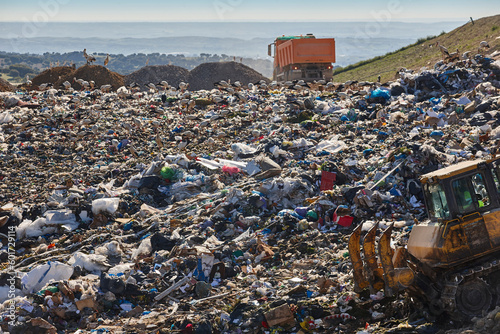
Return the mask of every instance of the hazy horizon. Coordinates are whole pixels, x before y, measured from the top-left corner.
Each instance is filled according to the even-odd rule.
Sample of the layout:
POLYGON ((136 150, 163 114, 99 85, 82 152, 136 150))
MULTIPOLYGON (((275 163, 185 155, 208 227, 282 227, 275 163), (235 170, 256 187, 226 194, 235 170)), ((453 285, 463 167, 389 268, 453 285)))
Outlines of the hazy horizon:
POLYGON ((454 29, 466 22, 413 23, 392 21, 388 22, 354 21, 350 22, 317 22, 306 21, 302 22, 93 22, 49 22, 37 25, 30 22, 0 22, 0 36, 7 39, 18 38, 60 37, 87 38, 147 38, 199 36, 203 37, 236 38, 249 40, 255 38, 268 38, 272 41, 275 37, 283 35, 296 35, 312 33, 319 37, 329 37, 374 38, 387 38, 416 39, 454 29))

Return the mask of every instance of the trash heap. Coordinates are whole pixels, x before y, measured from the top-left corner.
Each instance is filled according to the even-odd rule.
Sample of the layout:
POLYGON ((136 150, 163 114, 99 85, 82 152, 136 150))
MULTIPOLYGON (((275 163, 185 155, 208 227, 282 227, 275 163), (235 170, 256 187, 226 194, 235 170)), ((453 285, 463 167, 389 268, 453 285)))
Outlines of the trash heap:
MULTIPOLYGON (((396 242, 405 242, 414 223, 427 218, 418 176, 454 163, 495 153, 499 143, 500 61, 482 57, 470 62, 443 64, 420 72, 400 71, 395 81, 384 85, 369 82, 317 83, 312 90, 305 82, 216 83, 213 90, 190 91, 185 88, 150 91, 130 90, 123 86, 112 92, 67 90, 23 91, 0 93, 0 225, 2 273, 0 277, 1 327, 11 333, 34 332, 56 332, 307 333, 436 332, 443 324, 427 322, 404 297, 384 298, 383 292, 365 296, 354 293, 347 243, 351 230, 362 223, 365 231, 378 222, 381 229, 394 222, 396 242), (15 240, 15 251, 7 246, 15 240)), ((499 309, 476 321, 469 328, 478 332, 499 330, 499 309)))
POLYGON ((127 86, 135 83, 139 85, 143 86, 147 85, 151 83, 158 83, 164 80, 168 82, 170 86, 171 85, 177 87, 182 82, 187 82, 189 75, 189 71, 183 67, 172 65, 155 65, 151 66, 146 66, 132 73, 125 76, 125 83, 127 86))
POLYGON ((237 81, 244 83, 255 83, 264 80, 267 84, 270 80, 250 67, 241 63, 232 61, 230 62, 220 62, 204 63, 199 65, 190 71, 188 81, 192 90, 212 89, 214 83, 222 80, 233 83, 237 81))

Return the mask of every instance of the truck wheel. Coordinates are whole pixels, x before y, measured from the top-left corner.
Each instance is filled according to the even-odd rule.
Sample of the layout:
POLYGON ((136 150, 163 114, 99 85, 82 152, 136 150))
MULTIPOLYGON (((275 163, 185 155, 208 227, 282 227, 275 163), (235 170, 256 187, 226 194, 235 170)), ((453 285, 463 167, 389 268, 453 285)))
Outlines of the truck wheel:
POLYGON ((490 310, 494 301, 494 293, 490 286, 486 282, 476 277, 475 279, 465 282, 458 287, 455 299, 457 308, 461 312, 465 315, 471 317, 478 316, 482 316, 484 310, 486 312, 490 310))

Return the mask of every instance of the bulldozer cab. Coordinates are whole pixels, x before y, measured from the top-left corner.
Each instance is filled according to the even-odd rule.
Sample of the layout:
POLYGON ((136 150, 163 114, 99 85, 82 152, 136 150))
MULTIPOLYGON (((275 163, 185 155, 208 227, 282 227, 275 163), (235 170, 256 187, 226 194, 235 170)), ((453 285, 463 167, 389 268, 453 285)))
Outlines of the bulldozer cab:
POLYGON ((465 162, 427 174, 421 177, 424 188, 427 212, 431 223, 426 225, 439 232, 439 238, 432 243, 426 243, 422 241, 430 232, 431 228, 416 228, 408 243, 408 251, 433 267, 446 268, 452 267, 466 260, 471 260, 495 250, 498 243, 498 223, 500 219, 500 185, 499 181, 500 169, 500 159, 483 160, 483 159, 465 162))
POLYGON ((378 224, 372 227, 362 239, 361 232, 362 224, 352 232, 349 242, 349 250, 352 262, 355 291, 360 292, 368 287, 372 292, 383 288, 386 296, 391 296, 400 291, 421 284, 422 275, 431 283, 442 273, 449 273, 473 266, 480 260, 494 258, 500 250, 500 157, 491 159, 480 159, 462 162, 421 176, 428 219, 413 226, 406 246, 393 249, 391 243, 392 226, 378 234, 378 224), (417 275, 420 282, 416 282, 417 275))
POLYGON ((446 223, 452 220, 461 219, 468 215, 478 212, 480 214, 494 209, 499 208, 499 195, 500 187, 498 174, 499 170, 500 159, 489 162, 483 160, 467 162, 461 166, 459 165, 454 166, 422 176, 421 181, 424 185, 424 192, 426 200, 426 206, 428 215, 431 221, 442 223, 446 223))

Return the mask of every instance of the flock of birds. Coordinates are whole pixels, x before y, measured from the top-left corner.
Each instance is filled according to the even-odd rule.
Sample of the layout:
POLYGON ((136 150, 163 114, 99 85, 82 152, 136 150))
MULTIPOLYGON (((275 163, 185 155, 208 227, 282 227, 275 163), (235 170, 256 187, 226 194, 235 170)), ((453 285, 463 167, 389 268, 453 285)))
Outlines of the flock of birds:
MULTIPOLYGON (((83 55, 87 62, 87 65, 90 65, 96 61, 96 57, 93 55, 91 55, 87 54, 86 49, 86 47, 83 51, 83 55)), ((109 62, 110 58, 108 53, 104 61, 104 66, 107 66, 109 62)))
MULTIPOLYGON (((248 83, 248 89, 251 90, 264 89, 279 90, 283 88, 291 89, 299 91, 311 88, 310 84, 302 80, 297 80, 281 82, 275 81, 267 84, 265 80, 261 80, 254 83, 248 83)), ((238 90, 242 87, 241 83, 238 81, 231 83, 229 79, 227 82, 223 80, 214 83, 215 87, 220 90, 231 94, 238 90)), ((314 83, 322 85, 334 84, 332 83, 328 83, 324 80, 320 80, 314 83)))
MULTIPOLYGON (((81 90, 93 90, 97 87, 95 87, 95 83, 93 80, 89 81, 88 81, 74 77, 73 79, 73 83, 77 83, 81 86, 81 90)), ((44 83, 39 85, 39 90, 44 91, 54 88, 54 87, 53 83, 44 83)), ((75 90, 72 87, 72 83, 71 83, 67 80, 62 83, 62 87, 63 87, 65 91, 71 91, 75 90)), ((100 90, 103 92, 110 92, 112 88, 112 84, 105 84, 100 86, 100 90)), ((29 86, 33 83, 29 80, 28 79, 27 84, 29 86)))

